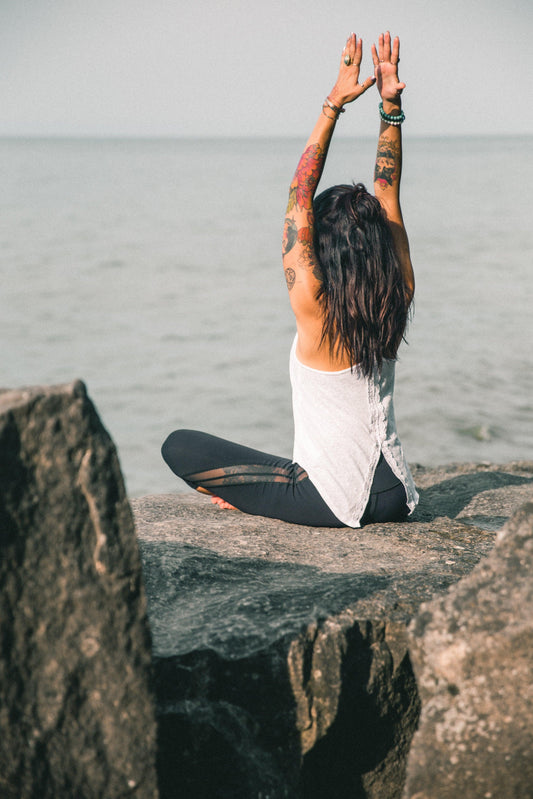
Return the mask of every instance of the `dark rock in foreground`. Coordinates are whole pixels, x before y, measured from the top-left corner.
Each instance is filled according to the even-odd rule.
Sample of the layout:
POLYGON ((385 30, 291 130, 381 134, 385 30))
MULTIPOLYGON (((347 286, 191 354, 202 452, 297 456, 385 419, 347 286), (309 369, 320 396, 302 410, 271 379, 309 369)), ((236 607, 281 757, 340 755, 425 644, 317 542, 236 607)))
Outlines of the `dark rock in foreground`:
POLYGON ((519 510, 499 534, 494 550, 473 571, 442 597, 422 606, 410 629, 410 650, 422 699, 422 717, 409 758, 406 799, 476 799, 480 797, 530 799, 533 795, 533 502, 519 510))
POLYGON ((391 799, 402 795, 408 749, 419 718, 420 702, 408 652, 407 625, 422 604, 460 580, 492 549, 496 530, 532 490, 533 468, 531 462, 501 466, 462 465, 414 471, 422 502, 407 524, 373 525, 360 530, 308 528, 220 510, 198 495, 158 496, 132 500, 141 546, 153 639, 158 700, 160 789, 162 797, 216 797, 232 799, 317 797, 391 799))
POLYGON ((69 386, 0 392, 0 796, 4 799, 93 799, 132 796, 152 799, 157 796, 155 761, 155 723, 152 698, 148 686, 150 650, 139 559, 132 518, 114 446, 100 422, 81 382, 69 386))

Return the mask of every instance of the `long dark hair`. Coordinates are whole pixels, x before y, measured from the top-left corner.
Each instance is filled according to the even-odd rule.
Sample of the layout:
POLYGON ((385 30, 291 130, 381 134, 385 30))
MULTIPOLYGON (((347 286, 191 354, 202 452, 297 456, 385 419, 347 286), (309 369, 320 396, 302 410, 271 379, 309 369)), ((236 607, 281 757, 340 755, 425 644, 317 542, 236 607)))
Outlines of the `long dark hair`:
POLYGON ((375 365, 380 368, 384 359, 394 359, 404 334, 408 319, 410 302, 395 249, 389 224, 380 202, 360 183, 356 185, 338 185, 328 189, 315 198, 313 205, 315 221, 314 240, 315 250, 322 273, 322 282, 317 297, 323 303, 324 315, 321 344, 327 340, 332 356, 347 355, 353 365, 358 364, 364 375, 370 375, 375 365))

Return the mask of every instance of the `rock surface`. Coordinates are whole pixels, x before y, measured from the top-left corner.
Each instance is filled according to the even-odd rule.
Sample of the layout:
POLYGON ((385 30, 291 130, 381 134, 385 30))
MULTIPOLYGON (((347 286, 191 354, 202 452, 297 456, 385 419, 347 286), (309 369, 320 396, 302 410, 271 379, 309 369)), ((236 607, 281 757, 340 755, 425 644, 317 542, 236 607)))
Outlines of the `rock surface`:
POLYGON ((153 638, 159 725, 159 768, 161 797, 215 797, 237 799, 318 798, 400 798, 404 784, 406 757, 419 717, 420 702, 408 652, 407 625, 422 604, 470 573, 478 561, 492 549, 497 528, 532 491, 533 463, 516 463, 503 466, 466 464, 413 471, 422 497, 420 506, 407 524, 371 525, 362 530, 307 528, 221 510, 199 495, 153 496, 132 501, 141 548, 153 638))
POLYGON ((494 551, 444 596, 422 606, 410 629, 410 648, 422 701, 421 721, 409 758, 405 799, 466 799, 512 797, 516 799, 530 799, 533 795, 533 502, 521 508, 498 535, 494 551))
POLYGON ((67 386, 0 392, 0 796, 4 799, 90 799, 131 796, 156 797, 154 700, 149 689, 150 647, 139 558, 132 517, 113 444, 101 424, 81 382, 67 386))

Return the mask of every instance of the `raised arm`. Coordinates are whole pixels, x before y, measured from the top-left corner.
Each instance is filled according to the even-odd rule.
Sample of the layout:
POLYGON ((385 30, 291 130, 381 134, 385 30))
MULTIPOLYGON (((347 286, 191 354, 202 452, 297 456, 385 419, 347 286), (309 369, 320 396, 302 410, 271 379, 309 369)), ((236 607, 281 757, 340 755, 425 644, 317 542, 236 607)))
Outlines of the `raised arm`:
POLYGON ((401 123, 404 117, 402 112, 401 95, 406 83, 399 82, 398 71, 400 44, 398 36, 391 42, 390 32, 379 35, 378 49, 372 44, 372 55, 378 88, 382 103, 380 110, 381 119, 374 175, 374 191, 385 211, 389 220, 397 252, 402 268, 407 293, 411 299, 414 293, 414 275, 410 255, 408 238, 405 229, 400 203, 400 185, 402 169, 402 146, 401 123))
POLYGON ((283 264, 292 308, 299 323, 304 323, 306 318, 319 318, 320 311, 316 297, 320 284, 321 276, 313 245, 314 218, 313 213, 313 199, 322 173, 335 124, 345 104, 352 102, 376 82, 374 77, 370 77, 362 84, 358 83, 362 51, 362 40, 351 34, 343 51, 338 77, 333 89, 324 102, 316 124, 307 142, 290 186, 289 199, 285 217, 283 240, 283 264))

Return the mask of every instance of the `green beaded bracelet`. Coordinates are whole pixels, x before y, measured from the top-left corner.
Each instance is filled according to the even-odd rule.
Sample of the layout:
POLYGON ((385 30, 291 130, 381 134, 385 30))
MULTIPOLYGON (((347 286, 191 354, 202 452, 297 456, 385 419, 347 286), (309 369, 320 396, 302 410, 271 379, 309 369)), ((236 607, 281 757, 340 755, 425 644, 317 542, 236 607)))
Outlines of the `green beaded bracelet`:
POLYGON ((405 120, 405 115, 402 109, 399 115, 390 115, 385 112, 383 108, 383 102, 380 102, 379 106, 379 110, 382 120, 391 125, 396 126, 400 126, 405 120))

